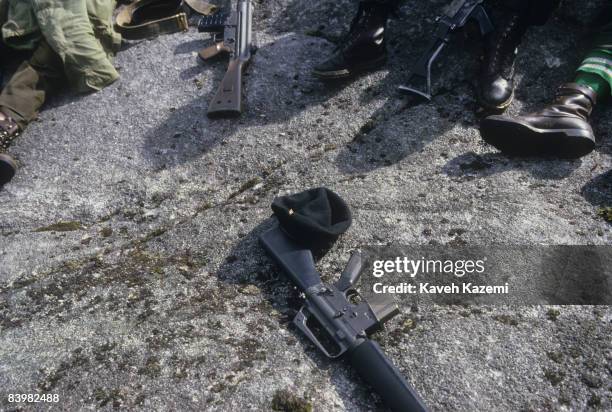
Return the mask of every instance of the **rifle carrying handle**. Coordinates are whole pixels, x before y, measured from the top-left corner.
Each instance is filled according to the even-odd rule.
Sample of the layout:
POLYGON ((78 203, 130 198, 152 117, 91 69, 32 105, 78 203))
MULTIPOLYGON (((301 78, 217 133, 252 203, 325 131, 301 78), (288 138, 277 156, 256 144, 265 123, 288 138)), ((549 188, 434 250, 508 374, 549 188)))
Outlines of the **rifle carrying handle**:
POLYGON ((399 371, 386 356, 377 343, 369 339, 366 339, 351 351, 348 356, 353 367, 357 370, 361 377, 373 387, 376 393, 380 395, 386 406, 395 412, 427 412, 428 410, 414 389, 408 384, 399 371))

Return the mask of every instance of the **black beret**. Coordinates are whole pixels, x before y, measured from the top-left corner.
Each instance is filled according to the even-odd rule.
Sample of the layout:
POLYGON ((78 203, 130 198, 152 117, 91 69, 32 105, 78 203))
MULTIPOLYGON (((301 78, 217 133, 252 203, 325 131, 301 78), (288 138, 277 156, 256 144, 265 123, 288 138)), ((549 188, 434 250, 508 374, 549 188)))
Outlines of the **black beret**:
POLYGON ((271 207, 280 224, 281 228, 293 239, 310 247, 317 249, 327 247, 349 228, 352 221, 350 211, 345 201, 329 189, 321 187, 291 195, 275 198, 271 207))

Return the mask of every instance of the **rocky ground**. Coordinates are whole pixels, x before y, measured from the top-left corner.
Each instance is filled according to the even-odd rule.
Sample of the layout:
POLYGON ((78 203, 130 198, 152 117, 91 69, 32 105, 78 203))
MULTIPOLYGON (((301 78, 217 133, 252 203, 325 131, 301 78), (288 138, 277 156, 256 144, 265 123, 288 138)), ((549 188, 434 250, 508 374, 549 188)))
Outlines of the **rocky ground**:
MULTIPOLYGON (((52 100, 10 151, 22 165, 16 177, 0 193, 0 409, 77 409, 351 411, 383 409, 380 402, 346 364, 328 361, 288 323, 299 306, 299 297, 287 284, 257 243, 257 235, 271 224, 269 205, 274 197, 325 184, 346 199, 354 213, 354 225, 318 265, 328 279, 342 268, 353 248, 390 242, 420 244, 560 244, 605 245, 612 241, 611 225, 600 215, 603 207, 612 205, 612 112, 600 106, 593 117, 600 144, 593 154, 575 161, 506 158, 479 140, 480 113, 474 95, 480 45, 477 37, 458 35, 436 70, 435 96, 430 104, 418 104, 395 90, 424 46, 444 0, 404 5, 399 19, 391 21, 390 63, 386 69, 328 88, 310 75, 310 68, 332 49, 355 9, 350 1, 265 0, 255 4, 256 54, 246 76, 246 113, 238 120, 207 120, 205 110, 224 72, 226 61, 199 64, 195 53, 206 44, 206 37, 194 31, 128 44, 116 59, 122 79, 102 92, 84 97, 64 96, 52 100), (7 403, 8 393, 59 393, 59 404, 26 406, 7 403)), ((433 410, 611 410, 611 308, 607 307, 541 306, 531 307, 430 306, 408 308, 375 337, 433 410)), ((588 23, 599 1, 567 2, 548 25, 530 30, 518 60, 518 90, 510 114, 536 107, 550 99, 555 86, 570 78, 588 41, 588 23)))

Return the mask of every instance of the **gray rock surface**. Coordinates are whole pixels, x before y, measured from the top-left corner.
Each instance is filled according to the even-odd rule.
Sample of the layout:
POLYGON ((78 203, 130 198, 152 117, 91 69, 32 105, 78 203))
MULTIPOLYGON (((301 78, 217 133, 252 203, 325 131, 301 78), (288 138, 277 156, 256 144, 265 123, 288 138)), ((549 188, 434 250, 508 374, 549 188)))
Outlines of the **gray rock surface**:
MULTIPOLYGON (((479 140, 479 114, 473 91, 480 42, 459 34, 436 71, 436 94, 432 103, 417 105, 395 91, 430 34, 432 22, 444 1, 437 0, 404 7, 399 20, 391 21, 391 54, 389 68, 328 88, 308 74, 313 64, 330 51, 350 19, 355 6, 349 1, 270 0, 256 4, 255 27, 259 49, 248 71, 246 95, 248 110, 239 120, 207 120, 204 111, 225 70, 225 61, 199 64, 195 54, 207 41, 194 31, 129 44, 116 59, 122 79, 94 96, 54 98, 11 150, 22 166, 16 177, 0 194, 0 409, 76 410, 125 408, 147 410, 279 410, 354 411, 383 409, 380 402, 347 365, 327 360, 288 323, 300 300, 257 244, 256 235, 271 224, 269 205, 274 197, 324 184, 341 194, 353 208, 355 224, 318 266, 328 279, 342 268, 351 250, 367 244, 404 243, 611 244, 611 226, 598 215, 599 207, 611 205, 612 113, 601 106, 593 116, 600 147, 592 154, 576 162, 505 158, 479 140), (59 393, 60 403, 53 405, 8 404, 7 393, 59 393)), ((609 307, 432 307, 407 308, 376 338, 433 410, 611 410, 611 311, 609 307)), ((509 113, 535 108, 549 100, 556 85, 570 79, 588 42, 588 1, 567 2, 548 25, 531 29, 518 58, 518 91, 509 113)))

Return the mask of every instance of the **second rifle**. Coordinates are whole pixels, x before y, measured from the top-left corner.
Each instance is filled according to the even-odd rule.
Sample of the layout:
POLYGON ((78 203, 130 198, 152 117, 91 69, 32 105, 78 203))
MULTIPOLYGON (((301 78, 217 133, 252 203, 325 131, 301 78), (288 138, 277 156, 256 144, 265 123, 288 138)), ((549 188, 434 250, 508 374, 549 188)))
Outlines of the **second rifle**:
POLYGON ((210 118, 239 116, 243 112, 242 85, 242 74, 251 58, 252 50, 252 5, 250 0, 238 0, 236 8, 229 13, 220 12, 210 16, 206 16, 201 19, 197 31, 211 33, 214 44, 199 52, 199 56, 204 60, 210 59, 221 53, 229 54, 229 66, 217 91, 210 103, 207 114, 210 118), (222 35, 222 40, 217 38, 222 35))

